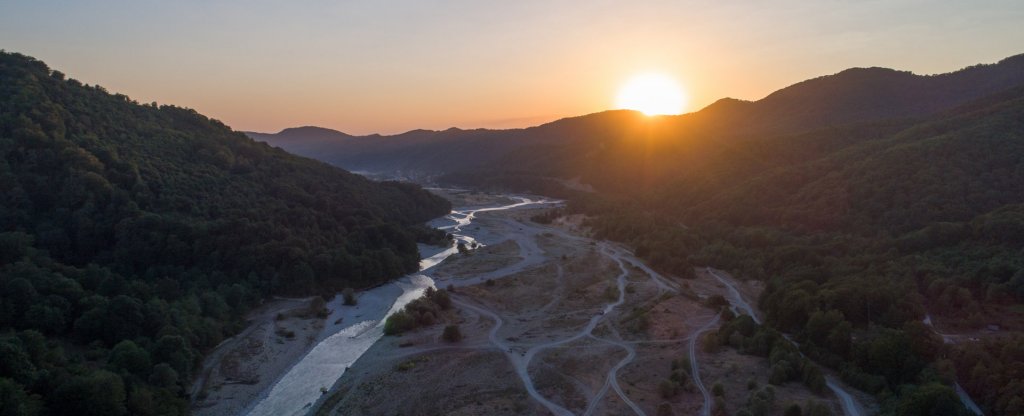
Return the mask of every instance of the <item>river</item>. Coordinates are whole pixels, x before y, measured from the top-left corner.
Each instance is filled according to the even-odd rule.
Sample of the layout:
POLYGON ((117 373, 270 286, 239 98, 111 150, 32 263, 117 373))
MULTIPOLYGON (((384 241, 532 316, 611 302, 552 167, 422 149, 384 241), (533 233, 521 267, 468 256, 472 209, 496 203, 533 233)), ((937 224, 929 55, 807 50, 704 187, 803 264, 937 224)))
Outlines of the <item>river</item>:
MULTIPOLYGON (((451 233, 456 240, 448 247, 426 256, 420 261, 420 271, 387 284, 359 293, 357 307, 341 306, 341 296, 337 296, 327 306, 333 311, 326 321, 331 322, 341 319, 347 326, 329 327, 334 333, 321 335, 321 341, 314 347, 282 377, 272 387, 247 413, 253 416, 299 415, 307 413, 312 405, 322 394, 323 389, 330 388, 345 372, 353 364, 383 336, 383 328, 386 318, 423 294, 426 289, 434 286, 434 280, 426 273, 432 268, 458 252, 457 243, 469 245, 476 243, 476 238, 466 234, 465 228, 471 224, 476 214, 483 212, 505 210, 531 205, 548 204, 555 202, 550 200, 534 200, 523 197, 513 197, 517 202, 510 204, 452 211, 449 215, 430 221, 431 226, 451 233)), ((428 251, 424 245, 420 252, 428 251)))

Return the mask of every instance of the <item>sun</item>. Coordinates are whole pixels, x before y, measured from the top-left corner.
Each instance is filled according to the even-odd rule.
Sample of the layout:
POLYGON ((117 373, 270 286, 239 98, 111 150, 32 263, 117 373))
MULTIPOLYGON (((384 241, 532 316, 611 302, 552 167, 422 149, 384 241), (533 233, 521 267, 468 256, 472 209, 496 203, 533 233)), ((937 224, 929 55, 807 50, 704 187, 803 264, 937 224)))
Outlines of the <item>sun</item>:
POLYGON ((620 89, 616 98, 616 108, 634 110, 639 111, 647 115, 663 115, 680 114, 683 110, 686 100, 685 95, 680 85, 671 77, 657 73, 647 73, 637 75, 628 80, 620 89))

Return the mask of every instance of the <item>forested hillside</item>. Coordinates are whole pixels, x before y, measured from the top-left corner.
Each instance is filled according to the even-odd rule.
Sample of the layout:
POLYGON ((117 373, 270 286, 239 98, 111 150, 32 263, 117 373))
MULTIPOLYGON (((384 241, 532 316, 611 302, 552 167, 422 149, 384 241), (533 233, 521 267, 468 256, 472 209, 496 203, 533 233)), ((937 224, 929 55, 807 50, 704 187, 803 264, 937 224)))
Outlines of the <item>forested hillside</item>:
POLYGON ((655 265, 684 276, 693 265, 714 265, 769 283, 759 303, 771 327, 795 335, 806 353, 841 373, 846 382, 882 397, 889 414, 952 395, 952 389, 928 384, 949 385, 958 380, 989 414, 1008 415, 1024 412, 1024 373, 1018 363, 1024 360, 1024 309, 1024 148, 1024 89, 1018 88, 915 122, 873 123, 773 139, 764 144, 750 143, 707 158, 701 166, 713 175, 680 175, 680 180, 650 185, 643 192, 576 196, 574 210, 595 216, 589 223, 599 236, 626 242, 655 265), (921 322, 930 313, 946 333, 959 334, 950 345, 921 322), (820 144, 808 150, 809 139, 820 144))
POLYGON ((416 130, 394 136, 355 136, 320 128, 287 129, 277 134, 248 133, 252 137, 287 150, 354 170, 396 173, 427 178, 445 174, 472 174, 477 179, 488 180, 500 175, 515 177, 526 175, 580 176, 585 182, 604 190, 636 189, 636 180, 657 181, 680 174, 680 165, 693 166, 693 172, 706 172, 696 166, 704 162, 707 154, 721 151, 751 140, 761 142, 773 137, 872 122, 893 121, 925 117, 1024 84, 1024 55, 1015 56, 993 64, 977 65, 946 74, 924 76, 883 68, 856 68, 794 84, 753 102, 725 98, 699 111, 677 116, 647 117, 633 111, 611 111, 563 119, 535 127, 507 130, 416 130), (487 172, 487 178, 478 177, 478 172, 487 172))
POLYGON ((992 65, 980 65, 945 75, 923 76, 876 68, 851 70, 799 83, 753 103, 726 99, 699 112, 675 117, 646 117, 634 112, 615 111, 563 120, 529 129, 494 132, 433 132, 415 140, 396 137, 350 139, 325 161, 425 173, 437 180, 467 186, 531 191, 570 199, 569 211, 589 215, 588 225, 600 237, 626 242, 655 267, 682 276, 691 276, 693 266, 717 266, 768 284, 759 304, 772 328, 794 335, 807 355, 834 369, 849 383, 881 397, 885 414, 951 414, 960 410, 951 386, 958 381, 989 415, 1024 414, 1024 203, 1024 58, 1016 56, 992 65), (592 186, 593 192, 562 186, 569 179, 592 186), (940 326, 936 330, 922 323, 927 315, 940 326), (953 337, 945 344, 937 331, 953 337))
POLYGON ((246 311, 270 295, 328 294, 344 287, 368 287, 417 269, 419 257, 415 240, 429 232, 420 223, 450 211, 449 203, 410 184, 373 182, 317 161, 297 157, 253 140, 189 109, 135 103, 127 97, 69 79, 41 62, 22 55, 0 52, 0 413, 7 415, 60 414, 76 415, 183 414, 188 412, 184 390, 202 353, 241 328, 246 311))

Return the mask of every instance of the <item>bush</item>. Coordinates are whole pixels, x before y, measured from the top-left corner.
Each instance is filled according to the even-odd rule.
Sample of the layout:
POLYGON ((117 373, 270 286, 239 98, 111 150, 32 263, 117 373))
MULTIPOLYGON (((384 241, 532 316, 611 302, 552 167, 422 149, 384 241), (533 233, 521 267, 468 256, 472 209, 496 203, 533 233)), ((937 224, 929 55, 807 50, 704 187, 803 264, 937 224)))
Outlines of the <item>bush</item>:
POLYGON ((449 325, 444 328, 443 339, 447 342, 454 343, 458 342, 462 340, 463 336, 458 325, 449 325))
POLYGON ((384 335, 396 335, 419 327, 432 325, 440 319, 443 310, 451 309, 452 303, 447 291, 439 291, 430 286, 425 292, 423 297, 413 300, 400 311, 388 317, 385 322, 384 335))
POLYGON ((832 416, 832 412, 830 406, 826 403, 815 401, 808 401, 805 405, 806 411, 803 413, 807 416, 832 416))
POLYGON ((715 396, 724 396, 724 386, 720 383, 715 383, 712 388, 712 391, 715 396))
POLYGON ((711 307, 716 309, 721 307, 728 306, 729 302, 722 296, 718 294, 716 294, 707 298, 705 302, 707 306, 711 307))
POLYGON ((658 388, 659 393, 662 398, 667 399, 674 397, 678 394, 680 389, 680 385, 676 382, 672 380, 664 380, 659 383, 658 388))
POLYGON ((416 327, 416 320, 408 313, 404 309, 391 315, 386 319, 383 331, 385 335, 397 335, 416 327))
POLYGON ((354 294, 354 290, 350 287, 348 287, 343 290, 344 305, 352 306, 357 304, 357 300, 354 294))

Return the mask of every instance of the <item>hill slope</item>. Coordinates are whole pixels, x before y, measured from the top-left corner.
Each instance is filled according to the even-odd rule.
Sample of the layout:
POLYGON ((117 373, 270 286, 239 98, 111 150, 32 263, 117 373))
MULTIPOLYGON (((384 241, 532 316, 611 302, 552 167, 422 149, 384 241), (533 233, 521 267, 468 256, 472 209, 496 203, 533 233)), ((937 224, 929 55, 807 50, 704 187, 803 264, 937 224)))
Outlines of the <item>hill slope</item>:
POLYGON ((1024 83, 1024 54, 989 65, 978 65, 947 74, 924 76, 882 68, 857 68, 795 84, 754 102, 723 99, 696 113, 650 118, 630 111, 611 111, 560 120, 536 127, 510 130, 476 130, 416 131, 394 136, 329 136, 288 131, 277 134, 249 134, 253 137, 294 152, 351 169, 374 172, 399 172, 416 177, 479 171, 537 175, 553 175, 568 179, 579 176, 598 188, 631 189, 637 181, 647 181, 679 173, 674 165, 702 163, 708 153, 746 141, 885 120, 913 119, 931 115, 1024 83), (635 171, 637 158, 644 158, 646 171, 635 171), (653 161, 649 155, 662 156, 653 161), (627 184, 618 183, 625 176, 627 184))
POLYGON ((448 212, 449 203, 412 185, 374 182, 319 162, 297 157, 255 141, 193 111, 169 106, 139 105, 128 98, 70 80, 35 59, 16 54, 0 53, 0 330, 0 406, 5 414, 171 414, 188 412, 181 393, 200 354, 239 328, 246 311, 268 295, 326 293, 348 286, 370 286, 415 270, 419 259, 415 238, 426 231, 416 224, 448 212))
MULTIPOLYGON (((880 396, 884 414, 963 414, 951 385, 956 379, 989 414, 1020 414, 1024 409, 1024 372, 1012 363, 1024 360, 1024 252, 1024 57, 1018 55, 995 64, 972 67, 950 74, 924 77, 885 69, 855 69, 799 83, 753 103, 726 99, 698 112, 681 116, 648 118, 632 112, 615 111, 572 118, 522 130, 429 132, 410 137, 369 137, 321 143, 324 160, 365 170, 386 169, 425 174, 456 184, 531 190, 570 198, 569 213, 588 214, 586 224, 597 236, 624 242, 653 266, 684 278, 703 265, 730 269, 738 275, 763 280, 767 286, 759 303, 769 327, 791 334, 806 355, 834 369, 849 384, 880 396), (954 340, 982 340, 948 344, 921 321, 927 314, 954 340), (597 192, 576 192, 560 185, 568 178, 592 185, 597 192), (1000 331, 984 329, 998 323, 1000 331)), ((718 341, 744 352, 763 351, 770 340, 732 335, 718 341)))

